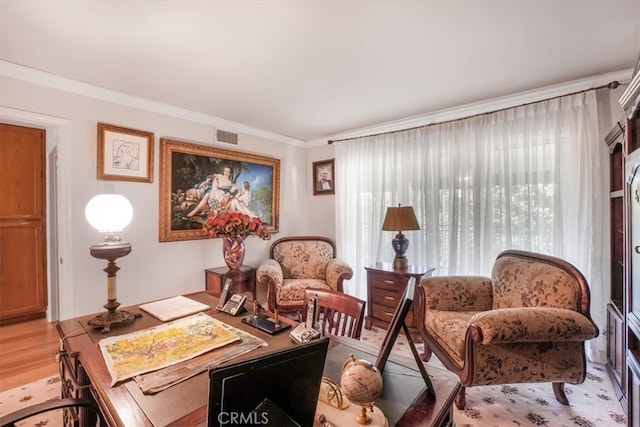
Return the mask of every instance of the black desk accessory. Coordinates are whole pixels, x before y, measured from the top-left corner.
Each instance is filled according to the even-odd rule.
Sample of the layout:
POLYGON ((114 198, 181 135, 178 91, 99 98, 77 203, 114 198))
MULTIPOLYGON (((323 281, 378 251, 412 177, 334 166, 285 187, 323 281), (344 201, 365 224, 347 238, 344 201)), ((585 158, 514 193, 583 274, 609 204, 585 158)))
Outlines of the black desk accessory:
POLYGON ((404 330, 410 348, 417 365, 425 382, 429 394, 435 399, 436 397, 434 388, 428 373, 421 358, 418 353, 405 321, 406 316, 411 308, 415 286, 416 279, 412 277, 408 282, 400 302, 389 325, 387 332, 383 340, 381 350, 375 364, 376 368, 382 373, 386 362, 392 350, 401 328, 404 330))

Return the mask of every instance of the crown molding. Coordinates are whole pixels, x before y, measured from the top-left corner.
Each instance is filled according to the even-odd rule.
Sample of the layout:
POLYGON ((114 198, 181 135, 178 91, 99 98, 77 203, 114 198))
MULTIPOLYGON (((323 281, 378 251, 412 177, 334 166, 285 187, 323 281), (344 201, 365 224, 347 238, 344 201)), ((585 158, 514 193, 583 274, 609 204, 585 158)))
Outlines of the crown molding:
POLYGON ((3 60, 0 60, 0 75, 67 92, 96 99, 103 101, 126 106, 212 126, 236 133, 242 133, 292 145, 306 147, 306 141, 285 136, 202 113, 139 97, 85 83, 3 60))
POLYGON ((474 103, 467 104, 377 125, 336 134, 328 138, 318 139, 309 142, 308 146, 315 146, 326 144, 328 140, 337 140, 355 138, 383 133, 399 131, 441 122, 455 120, 508 108, 513 108, 520 105, 543 100, 605 85, 613 81, 628 82, 633 70, 625 69, 554 85, 474 103))

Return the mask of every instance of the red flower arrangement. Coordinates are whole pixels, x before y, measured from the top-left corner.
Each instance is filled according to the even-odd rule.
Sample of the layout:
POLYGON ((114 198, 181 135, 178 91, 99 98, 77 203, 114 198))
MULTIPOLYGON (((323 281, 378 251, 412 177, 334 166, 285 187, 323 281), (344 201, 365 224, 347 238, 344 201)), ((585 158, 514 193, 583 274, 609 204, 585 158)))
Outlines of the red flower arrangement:
POLYGON ((228 212, 218 216, 216 211, 212 210, 208 215, 202 227, 204 233, 213 238, 224 236, 240 236, 244 238, 248 236, 256 236, 264 240, 268 240, 272 237, 268 231, 267 227, 263 226, 260 218, 251 216, 237 212, 228 212))

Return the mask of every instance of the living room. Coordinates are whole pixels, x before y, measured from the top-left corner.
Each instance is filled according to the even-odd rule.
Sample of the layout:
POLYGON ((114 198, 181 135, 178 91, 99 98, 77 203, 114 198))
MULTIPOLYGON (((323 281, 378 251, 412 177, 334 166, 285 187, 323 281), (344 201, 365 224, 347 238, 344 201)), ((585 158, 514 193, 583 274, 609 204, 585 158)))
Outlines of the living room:
MULTIPOLYGON (((107 81, 88 81, 62 68, 47 69, 47 56, 58 57, 78 66, 78 61, 120 76, 125 83, 135 75, 148 80, 158 70, 138 66, 133 58, 128 67, 118 69, 106 47, 89 51, 62 50, 66 39, 81 39, 86 28, 67 33, 55 27, 38 35, 27 23, 46 28, 54 23, 35 20, 36 10, 28 7, 15 16, 4 13, 10 5, 3 3, 3 33, 0 52, 0 114, 2 122, 47 129, 48 199, 48 239, 59 243, 48 252, 49 319, 64 319, 101 311, 106 295, 104 263, 89 255, 89 247, 101 238, 84 218, 85 206, 91 197, 102 192, 122 193, 131 201, 134 209, 133 221, 122 235, 132 246, 132 253, 118 261, 118 299, 124 306, 199 290, 204 286, 204 269, 224 265, 220 239, 193 239, 163 242, 159 240, 161 188, 161 138, 276 158, 280 161, 278 233, 272 238, 296 235, 320 235, 334 238, 340 244, 336 223, 339 195, 313 195, 313 162, 336 158, 337 143, 327 145, 327 140, 362 136, 459 118, 603 85, 615 80, 628 83, 637 60, 640 41, 637 24, 640 11, 636 1, 616 2, 591 2, 595 5, 588 12, 593 31, 610 41, 604 44, 617 53, 616 63, 603 64, 599 56, 593 73, 574 73, 570 79, 544 81, 533 74, 523 78, 532 82, 513 87, 511 92, 494 91, 485 87, 466 101, 403 114, 397 110, 389 116, 370 114, 381 119, 359 118, 361 124, 350 128, 332 128, 328 112, 309 110, 307 115, 317 120, 318 133, 308 131, 306 138, 278 132, 268 123, 246 123, 213 112, 225 110, 214 105, 211 110, 177 107, 191 96, 181 81, 190 79, 187 66, 177 75, 164 76, 163 85, 180 94, 180 100, 173 104, 170 98, 141 96, 132 82, 129 91, 111 89, 107 81), (97 128, 99 122, 154 133, 152 182, 97 179, 97 128), (36 47, 48 37, 56 40, 57 49, 39 51, 27 44, 27 37, 20 31, 31 32, 36 47), (238 134, 238 145, 232 145, 216 141, 216 129, 238 134), (19 49, 38 52, 41 60, 22 63, 19 49), (53 155, 55 151, 57 173, 53 182, 53 155), (22 13, 32 14, 30 20, 23 19, 22 13)), ((598 101, 607 107, 609 117, 603 117, 598 138, 606 155, 604 137, 624 113, 616 102, 627 86, 622 85, 616 89, 598 89, 598 101)), ((251 238, 246 240, 245 264, 256 266, 268 257, 270 242, 251 238)), ((471 61, 462 72, 456 67, 458 79, 447 83, 453 93, 477 72, 480 63, 471 61)), ((164 26, 152 36, 160 39, 178 56, 179 48, 171 44, 183 30, 164 26)), ((246 59, 247 57, 230 56, 244 69, 237 69, 238 81, 250 72, 258 75, 262 72, 246 59)), ((279 110, 278 100, 256 100, 246 109, 279 110)), ((568 40, 578 39, 571 33, 577 29, 565 24, 533 21, 536 25, 563 28, 568 40)), ((391 233, 379 231, 383 234, 385 261, 392 260, 391 233)), ((510 51, 499 59, 505 68, 521 53, 510 51)), ((221 90, 209 97, 232 101, 235 93, 221 90)), ((429 62, 432 69, 454 61, 449 57, 441 57, 429 62)), ((130 11, 130 26, 143 25, 133 17, 145 16, 144 11, 130 11)), ((80 7, 78 20, 90 23, 90 11, 80 7)), ((567 17, 566 8, 580 9, 587 6, 569 3, 557 16, 567 17)), ((360 272, 361 283, 349 283, 349 292, 364 286, 364 272, 360 272)), ((198 52, 189 52, 176 62, 189 63, 198 52)), ((380 49, 384 55, 394 48, 391 42, 380 49)), ((519 30, 510 26, 507 37, 515 37, 519 30)), ((463 13, 468 4, 463 1, 455 13, 463 13)), ((231 59, 220 56, 219 63, 226 67, 231 59)), ((250 89, 261 84, 260 80, 250 84, 242 82, 250 89)), ((378 59, 357 72, 377 66, 378 59)), ((367 79, 357 74, 349 78, 354 81, 367 79)), ((289 74, 284 72, 281 84, 286 84, 289 74)), ((462 44, 449 47, 452 52, 462 48, 462 44)), ((272 67, 281 68, 275 55, 272 67)), ((115 22, 123 17, 112 11, 115 22)), ((320 17, 310 17, 307 26, 320 17)), ((523 9, 516 12, 520 17, 527 12, 523 9)), ((340 69, 342 65, 333 63, 331 67, 340 69)), ((302 62, 306 56, 297 50, 302 62)), ((285 92, 299 90, 290 86, 285 92)), ((322 19, 314 25, 327 24, 322 19)), ((337 98, 333 104, 346 102, 337 98)), ((318 7, 322 2, 309 2, 318 7)), ((337 175, 336 180, 349 178, 337 175)))

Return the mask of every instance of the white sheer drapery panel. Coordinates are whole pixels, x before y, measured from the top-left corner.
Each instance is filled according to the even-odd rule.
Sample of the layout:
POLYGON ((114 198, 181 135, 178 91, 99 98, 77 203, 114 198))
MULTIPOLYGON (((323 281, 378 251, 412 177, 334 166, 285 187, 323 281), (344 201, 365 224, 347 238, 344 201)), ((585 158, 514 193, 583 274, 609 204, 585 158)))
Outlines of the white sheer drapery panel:
MULTIPOLYGON (((395 233, 380 231, 387 207, 399 204, 413 206, 422 230, 405 232, 410 243, 407 255, 410 264, 436 267, 435 275, 472 274, 489 275, 497 254, 508 247, 551 254, 569 260, 584 273, 592 286, 592 316, 602 331, 606 322, 604 260, 602 251, 608 202, 604 146, 598 139, 597 103, 594 92, 590 91, 462 120, 389 134, 362 138, 336 145, 336 174, 342 177, 336 184, 338 252, 354 267, 354 278, 347 284, 347 292, 366 298, 366 266, 377 261, 392 262, 394 254, 390 243, 395 233)), ((591 359, 602 362, 604 340, 592 340, 591 359)))

